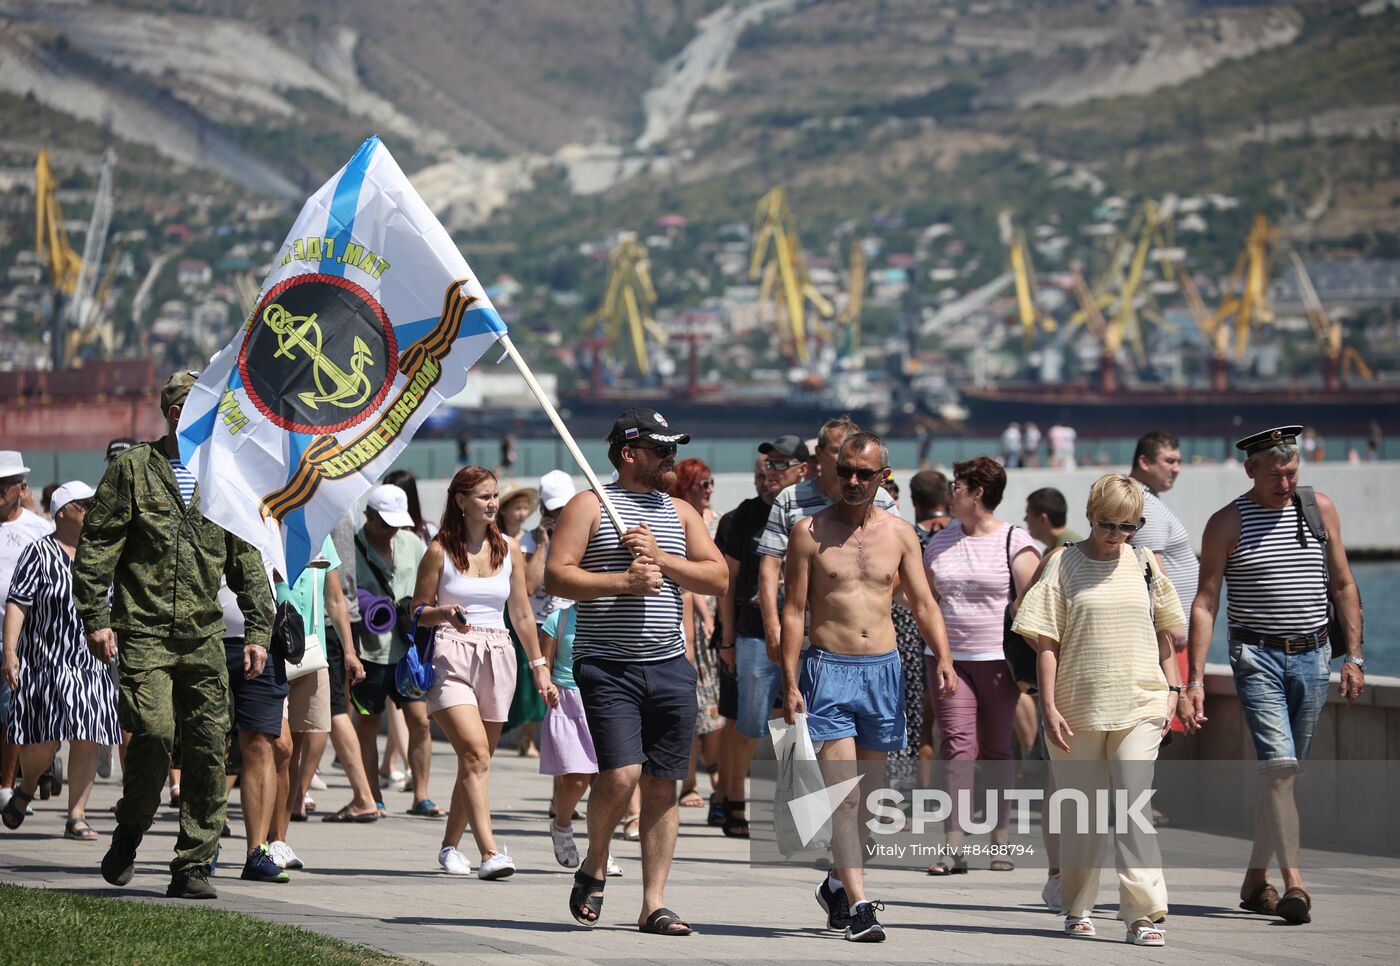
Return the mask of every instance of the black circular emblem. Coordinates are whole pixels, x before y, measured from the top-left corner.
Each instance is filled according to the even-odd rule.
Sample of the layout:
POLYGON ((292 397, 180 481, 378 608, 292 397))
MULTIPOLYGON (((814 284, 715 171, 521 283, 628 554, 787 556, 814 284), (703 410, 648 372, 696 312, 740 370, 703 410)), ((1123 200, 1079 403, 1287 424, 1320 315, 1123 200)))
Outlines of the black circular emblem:
POLYGON ((272 422, 285 430, 314 434, 335 432, 351 427, 374 412, 387 393, 398 370, 397 344, 388 317, 379 303, 365 289, 339 276, 315 273, 296 276, 279 283, 266 294, 251 317, 238 360, 240 373, 252 404, 272 422))

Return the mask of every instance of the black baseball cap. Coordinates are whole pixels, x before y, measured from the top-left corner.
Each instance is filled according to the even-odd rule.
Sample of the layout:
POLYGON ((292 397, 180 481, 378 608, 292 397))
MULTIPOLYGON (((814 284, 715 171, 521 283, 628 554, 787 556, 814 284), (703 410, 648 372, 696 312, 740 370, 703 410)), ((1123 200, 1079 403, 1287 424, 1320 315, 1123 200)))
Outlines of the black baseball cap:
POLYGON ((765 442, 759 445, 758 452, 765 455, 776 453, 781 456, 806 461, 811 460, 811 454, 805 442, 798 436, 789 434, 778 437, 770 442, 765 442))
POLYGON ((633 408, 625 411, 614 423, 606 439, 606 442, 626 444, 641 439, 664 445, 672 444, 681 445, 687 444, 692 440, 688 434, 673 433, 668 422, 661 414, 647 408, 633 408))
POLYGON ((106 460, 109 462, 136 444, 138 441, 131 437, 120 437, 112 440, 108 443, 106 451, 106 460))

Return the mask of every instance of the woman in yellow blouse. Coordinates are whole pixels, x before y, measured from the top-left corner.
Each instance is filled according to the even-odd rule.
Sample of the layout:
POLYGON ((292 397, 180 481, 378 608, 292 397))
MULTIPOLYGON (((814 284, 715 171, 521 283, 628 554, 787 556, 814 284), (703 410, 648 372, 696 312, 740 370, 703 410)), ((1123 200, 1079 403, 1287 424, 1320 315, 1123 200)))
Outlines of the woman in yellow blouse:
MULTIPOLYGON (((1128 543, 1142 521, 1142 489, 1129 477, 1114 474, 1101 477, 1090 490, 1087 511, 1092 536, 1049 558, 1040 580, 1026 593, 1013 628, 1036 647, 1043 721, 1056 789, 1083 792, 1088 800, 1088 834, 1076 834, 1076 809, 1060 808, 1062 885, 1066 934, 1086 939, 1096 934, 1090 915, 1098 892, 1099 872, 1096 862, 1104 832, 1097 831, 1110 817, 1097 811, 1096 789, 1125 790, 1129 804, 1151 783, 1152 765, 1180 696, 1181 684, 1167 631, 1185 625, 1182 606, 1151 552, 1137 551, 1128 543)), ((1137 945, 1164 946, 1167 893, 1155 840, 1128 822, 1129 834, 1117 838, 1115 852, 1120 888, 1119 918, 1128 924, 1126 940, 1137 945)))

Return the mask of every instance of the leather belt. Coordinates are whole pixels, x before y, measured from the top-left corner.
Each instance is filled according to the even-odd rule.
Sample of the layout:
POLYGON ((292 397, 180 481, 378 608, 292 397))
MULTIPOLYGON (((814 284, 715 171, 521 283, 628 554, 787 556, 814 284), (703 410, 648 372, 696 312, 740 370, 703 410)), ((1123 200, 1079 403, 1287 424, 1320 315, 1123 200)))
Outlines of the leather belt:
POLYGON ((1266 647, 1283 651, 1287 654, 1298 654, 1305 653, 1318 649, 1328 642, 1328 629, 1325 625, 1318 630, 1308 634, 1285 637, 1286 636, 1260 634, 1241 627, 1234 626, 1230 627, 1230 638, 1249 645, 1266 647))

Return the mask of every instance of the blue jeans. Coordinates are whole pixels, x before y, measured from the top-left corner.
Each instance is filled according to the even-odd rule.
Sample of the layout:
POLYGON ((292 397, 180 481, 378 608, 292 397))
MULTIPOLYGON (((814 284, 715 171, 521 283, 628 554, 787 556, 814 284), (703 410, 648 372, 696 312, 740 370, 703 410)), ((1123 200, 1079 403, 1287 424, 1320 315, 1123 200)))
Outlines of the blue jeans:
POLYGON ((1229 644, 1229 655, 1239 698, 1262 769, 1293 768, 1300 770, 1308 755, 1317 720, 1325 704, 1329 686, 1329 648, 1327 644, 1306 653, 1289 654, 1280 649, 1247 644, 1232 639, 1229 644))
POLYGON ((781 672, 778 666, 768 659, 765 639, 754 637, 737 637, 735 658, 738 695, 737 729, 746 737, 756 740, 768 737, 767 723, 771 716, 772 710, 780 695, 781 685, 781 672))

